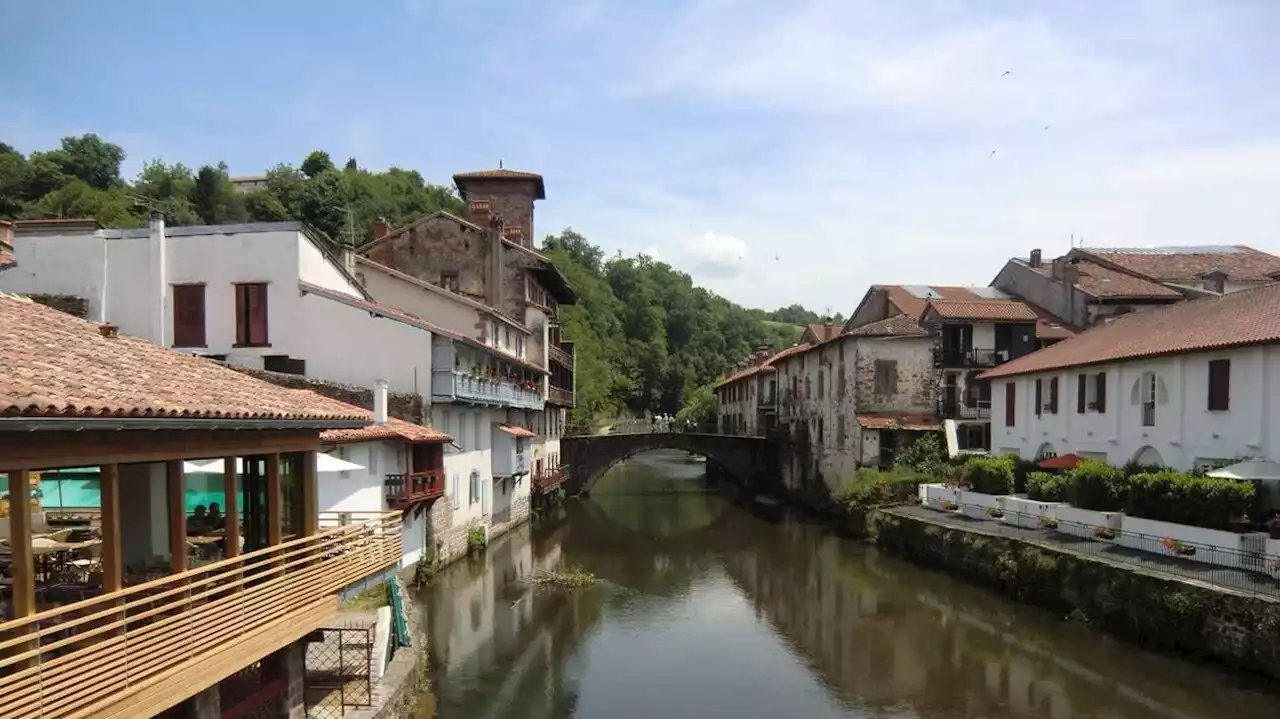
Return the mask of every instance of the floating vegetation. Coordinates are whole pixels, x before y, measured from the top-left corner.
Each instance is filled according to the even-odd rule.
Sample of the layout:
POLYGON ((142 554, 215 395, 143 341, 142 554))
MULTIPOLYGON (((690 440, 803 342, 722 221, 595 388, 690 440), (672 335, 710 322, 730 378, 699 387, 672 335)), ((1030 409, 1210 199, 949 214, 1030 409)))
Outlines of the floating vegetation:
POLYGON ((583 588, 593 586, 596 582, 596 576, 589 571, 580 567, 567 567, 558 571, 539 570, 527 579, 529 583, 540 587, 583 588))

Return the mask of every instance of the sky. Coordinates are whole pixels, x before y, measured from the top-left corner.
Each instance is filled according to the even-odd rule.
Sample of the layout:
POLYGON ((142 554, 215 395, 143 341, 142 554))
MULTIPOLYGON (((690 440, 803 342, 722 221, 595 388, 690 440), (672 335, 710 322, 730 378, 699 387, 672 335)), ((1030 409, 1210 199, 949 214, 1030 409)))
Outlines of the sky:
POLYGON ((127 177, 154 158, 196 166, 225 160, 232 174, 257 174, 283 161, 297 165, 314 148, 371 168, 406 167, 444 185, 454 172, 502 166, 544 174, 548 197, 536 209, 539 235, 572 227, 610 254, 646 253, 693 275, 694 281, 746 306, 772 308, 799 302, 817 311, 850 313, 871 283, 988 284, 1006 260, 1041 247, 1047 257, 1065 253, 1073 243, 1099 247, 1242 243, 1280 254, 1280 13, 1271 0, 1107 0, 862 2, 858 0, 433 0, 224 2, 0 0, 0 26, 15 28, 0 45, 0 139, 26 151, 51 148, 65 135, 94 132, 125 147, 127 177))

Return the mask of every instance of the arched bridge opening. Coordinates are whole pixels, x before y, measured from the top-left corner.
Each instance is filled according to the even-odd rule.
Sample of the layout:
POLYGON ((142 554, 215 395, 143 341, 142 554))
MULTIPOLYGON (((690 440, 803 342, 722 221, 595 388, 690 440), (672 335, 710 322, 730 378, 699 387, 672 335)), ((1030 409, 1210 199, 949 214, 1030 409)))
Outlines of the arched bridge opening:
POLYGON ((590 435, 565 437, 561 440, 561 460, 568 468, 567 486, 570 492, 589 492, 609 469, 638 454, 654 450, 669 449, 689 452, 700 455, 717 464, 744 488, 758 492, 781 490, 777 442, 763 437, 688 433, 655 432, 651 433, 590 435))

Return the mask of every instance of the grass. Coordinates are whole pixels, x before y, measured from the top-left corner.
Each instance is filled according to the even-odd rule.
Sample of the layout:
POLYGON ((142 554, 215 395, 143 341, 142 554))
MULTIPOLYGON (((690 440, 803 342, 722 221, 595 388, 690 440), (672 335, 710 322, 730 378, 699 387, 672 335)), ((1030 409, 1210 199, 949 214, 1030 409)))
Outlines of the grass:
POLYGON ((593 586, 596 582, 596 578, 593 573, 580 567, 567 567, 559 571, 551 571, 541 570, 533 574, 528 581, 537 586, 567 588, 583 588, 593 586))
POLYGON ((342 602, 342 610, 371 611, 389 604, 386 586, 380 583, 365 590, 359 594, 342 602))

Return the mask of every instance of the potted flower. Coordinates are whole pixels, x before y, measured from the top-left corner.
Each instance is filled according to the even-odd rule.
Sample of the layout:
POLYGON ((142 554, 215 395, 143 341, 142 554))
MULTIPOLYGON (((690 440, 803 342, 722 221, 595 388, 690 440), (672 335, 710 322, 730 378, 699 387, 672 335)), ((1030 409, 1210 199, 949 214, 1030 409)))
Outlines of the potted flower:
POLYGON ((988 507, 986 511, 987 514, 994 519, 998 519, 1003 518, 1004 514, 1003 510, 998 507, 988 507))
POLYGON ((1163 543, 1165 548, 1172 553, 1181 556, 1192 556, 1196 554, 1196 548, 1181 541, 1166 537, 1163 543))
POLYGON ((1094 531, 1094 537, 1106 541, 1110 541, 1116 539, 1116 532, 1113 528, 1106 526, 1097 526, 1094 531))
POLYGON ((1044 516, 1040 518, 1040 524, 1043 529, 1056 530, 1059 526, 1059 522, 1056 518, 1044 516))
POLYGON ((942 509, 946 511, 956 511, 960 509, 959 504, 953 501, 946 501, 942 503, 942 509))

